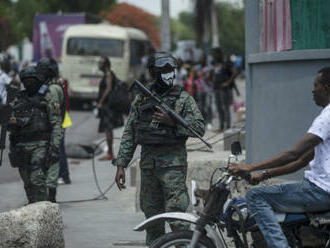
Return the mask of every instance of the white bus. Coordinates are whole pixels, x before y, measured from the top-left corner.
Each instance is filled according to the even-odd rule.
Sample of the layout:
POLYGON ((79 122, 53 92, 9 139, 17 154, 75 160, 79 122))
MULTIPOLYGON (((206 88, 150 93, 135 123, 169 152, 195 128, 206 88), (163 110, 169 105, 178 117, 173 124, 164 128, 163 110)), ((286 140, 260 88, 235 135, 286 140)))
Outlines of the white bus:
POLYGON ((151 47, 146 35, 138 29, 121 27, 107 24, 83 24, 69 27, 64 34, 62 45, 61 66, 62 74, 63 78, 67 79, 69 83, 69 95, 71 99, 91 100, 95 100, 97 96, 99 83, 102 77, 102 74, 97 65, 101 55, 107 55, 111 62, 112 69, 119 79, 129 84, 139 77, 141 62, 141 58, 148 52, 151 47))

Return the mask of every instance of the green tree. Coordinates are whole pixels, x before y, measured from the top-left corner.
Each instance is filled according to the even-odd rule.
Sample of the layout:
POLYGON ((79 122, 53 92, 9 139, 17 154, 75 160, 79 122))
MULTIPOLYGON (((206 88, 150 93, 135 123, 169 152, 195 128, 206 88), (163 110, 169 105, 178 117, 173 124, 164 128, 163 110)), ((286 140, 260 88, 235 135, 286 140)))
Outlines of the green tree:
POLYGON ((192 40, 196 39, 196 35, 193 23, 194 18, 192 13, 186 12, 181 12, 178 19, 172 19, 171 22, 171 31, 172 43, 171 45, 172 49, 176 49, 176 42, 180 40, 192 40))
MULTIPOLYGON (((218 2, 220 3, 216 3, 216 8, 219 34, 220 46, 225 54, 244 54, 245 48, 245 23, 244 8, 239 8, 232 4, 223 2, 218 2)), ((174 41, 185 39, 194 39, 198 40, 200 46, 205 47, 206 44, 202 45, 201 37, 205 31, 203 29, 205 26, 201 24, 204 18, 210 17, 202 11, 200 7, 196 6, 195 13, 181 12, 177 21, 173 21, 172 27, 173 35, 176 39, 174 41), (200 14, 204 17, 198 16, 200 14)), ((198 4, 206 4, 205 0, 200 0, 198 4)), ((210 41, 207 45, 211 44, 210 41)), ((211 37, 208 38, 211 40, 211 37)))
POLYGON ((8 0, 0 0, 0 47, 0 51, 7 49, 9 45, 16 43, 18 41, 17 36, 17 28, 14 24, 13 18, 11 12, 13 4, 12 1, 8 0))
POLYGON ((19 0, 11 6, 11 10, 12 16, 11 23, 16 26, 15 27, 16 35, 16 39, 19 40, 24 39, 22 38, 27 37, 31 40, 32 40, 33 28, 34 17, 36 13, 47 13, 49 9, 48 8, 47 1, 37 0, 19 0))
POLYGON ((180 13, 179 14, 179 21, 186 26, 192 29, 194 28, 194 24, 193 26, 194 20, 194 16, 193 14, 189 12, 184 11, 180 13))
POLYGON ((245 17, 243 8, 238 8, 231 4, 222 2, 216 4, 217 8, 217 15, 219 28, 219 32, 220 46, 225 54, 244 54, 245 48, 245 17))
POLYGON ((49 11, 55 12, 60 10, 63 12, 87 12, 91 14, 97 15, 101 12, 99 11, 109 10, 116 1, 117 0, 96 0, 98 1, 92 0, 48 0, 48 5, 49 11))
POLYGON ((172 19, 171 22, 171 35, 174 42, 181 40, 196 39, 196 34, 193 25, 193 16, 191 13, 187 12, 181 12, 178 19, 172 19))

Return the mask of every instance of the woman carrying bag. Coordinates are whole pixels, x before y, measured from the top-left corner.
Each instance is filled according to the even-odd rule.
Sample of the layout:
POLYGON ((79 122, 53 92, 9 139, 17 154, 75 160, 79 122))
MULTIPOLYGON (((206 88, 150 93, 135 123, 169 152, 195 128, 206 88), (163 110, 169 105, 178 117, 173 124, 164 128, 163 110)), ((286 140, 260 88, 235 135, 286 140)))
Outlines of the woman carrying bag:
POLYGON ((98 132, 102 133, 105 132, 108 147, 108 151, 106 155, 98 159, 100 160, 114 160, 113 149, 113 129, 115 128, 122 127, 124 123, 122 113, 115 110, 112 106, 113 99, 110 98, 116 97, 112 92, 115 88, 118 81, 113 71, 111 71, 111 64, 109 58, 105 56, 101 56, 100 60, 98 64, 99 69, 103 72, 103 77, 100 83, 99 87, 98 98, 98 102, 97 106, 99 114, 100 121, 99 125, 98 132))

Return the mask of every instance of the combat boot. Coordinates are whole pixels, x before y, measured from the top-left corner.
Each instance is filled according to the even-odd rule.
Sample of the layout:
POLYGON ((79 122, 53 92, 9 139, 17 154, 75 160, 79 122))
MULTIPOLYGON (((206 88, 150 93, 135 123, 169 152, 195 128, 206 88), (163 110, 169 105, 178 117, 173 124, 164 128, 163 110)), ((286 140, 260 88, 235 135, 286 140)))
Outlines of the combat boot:
POLYGON ((51 202, 56 203, 56 188, 49 188, 49 193, 48 200, 51 202))

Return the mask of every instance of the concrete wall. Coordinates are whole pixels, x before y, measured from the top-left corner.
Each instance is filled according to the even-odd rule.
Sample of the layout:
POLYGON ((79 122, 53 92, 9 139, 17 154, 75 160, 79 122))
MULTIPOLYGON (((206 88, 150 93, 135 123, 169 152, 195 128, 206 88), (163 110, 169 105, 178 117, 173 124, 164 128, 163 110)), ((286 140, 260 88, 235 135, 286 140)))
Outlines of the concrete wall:
POLYGON ((330 66, 330 49, 322 50, 302 50, 268 53, 259 53, 259 18, 259 0, 246 1, 246 63, 247 82, 246 95, 247 99, 246 128, 246 158, 247 162, 253 162, 262 160, 295 144, 296 141, 305 134, 313 119, 319 113, 320 108, 315 105, 313 101, 312 94, 313 83, 318 70, 325 66, 330 66))

